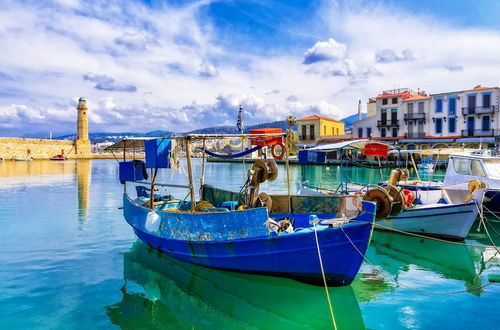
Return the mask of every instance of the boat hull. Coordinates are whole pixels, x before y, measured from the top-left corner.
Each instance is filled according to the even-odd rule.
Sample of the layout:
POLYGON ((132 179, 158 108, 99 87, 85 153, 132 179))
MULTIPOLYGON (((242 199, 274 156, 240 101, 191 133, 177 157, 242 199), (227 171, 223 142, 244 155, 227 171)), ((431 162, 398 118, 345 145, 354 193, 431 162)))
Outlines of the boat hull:
POLYGON ((469 203, 449 205, 443 205, 436 207, 412 208, 403 210, 403 212, 397 216, 378 221, 375 223, 375 229, 385 230, 389 230, 393 229, 428 236, 440 237, 455 240, 461 240, 465 239, 478 214, 478 209, 474 201, 469 203))
MULTIPOLYGON (((228 240, 186 240, 164 237, 148 232, 144 227, 145 217, 131 216, 135 212, 127 212, 134 208, 141 208, 126 197, 124 211, 127 222, 132 226, 137 237, 146 244, 180 260, 203 266, 248 273, 253 273, 286 277, 317 284, 323 283, 316 242, 318 242, 320 248, 325 275, 328 285, 335 286, 342 286, 350 284, 356 275, 362 263, 371 235, 372 225, 371 221, 360 221, 338 227, 318 226, 316 232, 318 239, 315 238, 315 232, 311 227, 290 233, 283 233, 278 237, 274 235, 266 235, 249 238, 240 238, 228 240)), ((159 213, 162 223, 168 221, 169 212, 159 213)), ((178 223, 182 223, 182 213, 175 213, 179 219, 178 223)))

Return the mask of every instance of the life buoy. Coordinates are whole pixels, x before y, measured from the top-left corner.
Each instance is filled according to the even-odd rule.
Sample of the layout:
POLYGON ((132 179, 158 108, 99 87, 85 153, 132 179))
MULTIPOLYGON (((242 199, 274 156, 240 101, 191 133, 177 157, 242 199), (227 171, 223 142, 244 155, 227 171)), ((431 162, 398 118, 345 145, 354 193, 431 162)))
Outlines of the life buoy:
POLYGON ((285 147, 283 143, 281 142, 278 143, 272 146, 271 153, 274 159, 280 160, 283 159, 283 158, 285 154, 285 147), (276 147, 280 145, 281 151, 278 155, 276 152, 276 147))
POLYGON ((406 207, 410 206, 413 202, 415 200, 415 196, 413 192, 407 189, 403 189, 404 199, 404 203, 406 207))

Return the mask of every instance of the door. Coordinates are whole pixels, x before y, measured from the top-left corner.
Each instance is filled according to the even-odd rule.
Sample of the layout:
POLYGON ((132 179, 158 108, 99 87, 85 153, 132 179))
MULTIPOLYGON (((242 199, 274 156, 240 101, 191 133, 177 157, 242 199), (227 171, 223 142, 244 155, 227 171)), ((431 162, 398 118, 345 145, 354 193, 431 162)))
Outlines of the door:
POLYGON ((469 116, 467 119, 467 136, 474 136, 475 123, 475 119, 474 116, 469 116))
POLYGON ((472 114, 475 113, 476 101, 476 96, 474 95, 469 95, 468 98, 468 113, 472 114))

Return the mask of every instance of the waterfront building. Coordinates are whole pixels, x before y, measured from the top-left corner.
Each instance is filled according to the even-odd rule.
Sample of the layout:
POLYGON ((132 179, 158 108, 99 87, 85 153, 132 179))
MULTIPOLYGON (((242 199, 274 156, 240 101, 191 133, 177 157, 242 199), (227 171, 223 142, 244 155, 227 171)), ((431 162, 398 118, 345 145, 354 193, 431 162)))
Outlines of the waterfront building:
POLYGON ((0 158, 7 159, 23 158, 48 159, 56 155, 61 154, 71 159, 80 158, 78 159, 92 158, 91 147, 91 143, 89 139, 88 130, 87 101, 83 97, 79 99, 77 107, 77 136, 76 141, 48 139, 35 139, 8 137, 0 137, 0 158))
MULTIPOLYGON (((396 140, 404 138, 405 134, 405 127, 407 122, 406 118, 408 105, 414 106, 414 101, 422 102, 428 96, 423 92, 416 92, 409 88, 399 88, 401 89, 385 90, 374 99, 370 99, 367 107, 371 115, 364 119, 353 123, 353 138, 377 138, 387 140, 396 140), (375 106, 375 111, 372 110, 375 106), (413 102, 408 103, 410 100, 413 102)), ((415 112, 418 112, 418 102, 417 103, 415 112)))
POLYGON ((368 104, 375 104, 375 111, 371 110, 370 116, 353 124, 353 138, 370 138, 393 141, 401 145, 403 149, 420 149, 457 147, 476 148, 494 148, 499 139, 500 127, 499 121, 495 117, 498 113, 500 91, 499 87, 487 87, 477 86, 468 90, 438 93, 428 95, 424 92, 416 92, 408 88, 384 91, 375 98, 375 103, 371 98, 368 104))
POLYGON ((343 122, 327 117, 316 115, 312 115, 297 120, 298 130, 298 134, 297 145, 300 147, 308 147, 317 145, 321 140, 326 139, 345 137, 345 127, 343 122))

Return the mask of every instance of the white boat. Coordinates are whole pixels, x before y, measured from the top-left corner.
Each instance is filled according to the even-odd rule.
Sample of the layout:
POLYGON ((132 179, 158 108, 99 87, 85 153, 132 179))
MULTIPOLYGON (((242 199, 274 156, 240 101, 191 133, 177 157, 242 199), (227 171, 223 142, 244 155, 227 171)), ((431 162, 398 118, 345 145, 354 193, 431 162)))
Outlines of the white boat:
POLYGON ((417 165, 417 169, 429 172, 435 171, 434 170, 435 167, 433 163, 421 163, 417 165))
POLYGON ((376 222, 376 229, 389 230, 393 229, 406 232, 415 233, 428 236, 442 237, 447 239, 460 240, 465 239, 469 232, 472 225, 477 217, 484 193, 483 188, 474 192, 474 199, 469 202, 463 202, 467 197, 468 191, 462 190, 454 190, 443 188, 443 195, 433 203, 428 203, 404 208, 401 213, 395 216, 389 216, 376 222))
POLYGON ((472 153, 458 153, 450 155, 445 177, 443 183, 445 185, 452 185, 458 187, 462 187, 472 180, 478 180, 486 182, 487 186, 483 203, 485 212, 487 213, 500 215, 500 157, 492 156, 489 151, 472 153))

